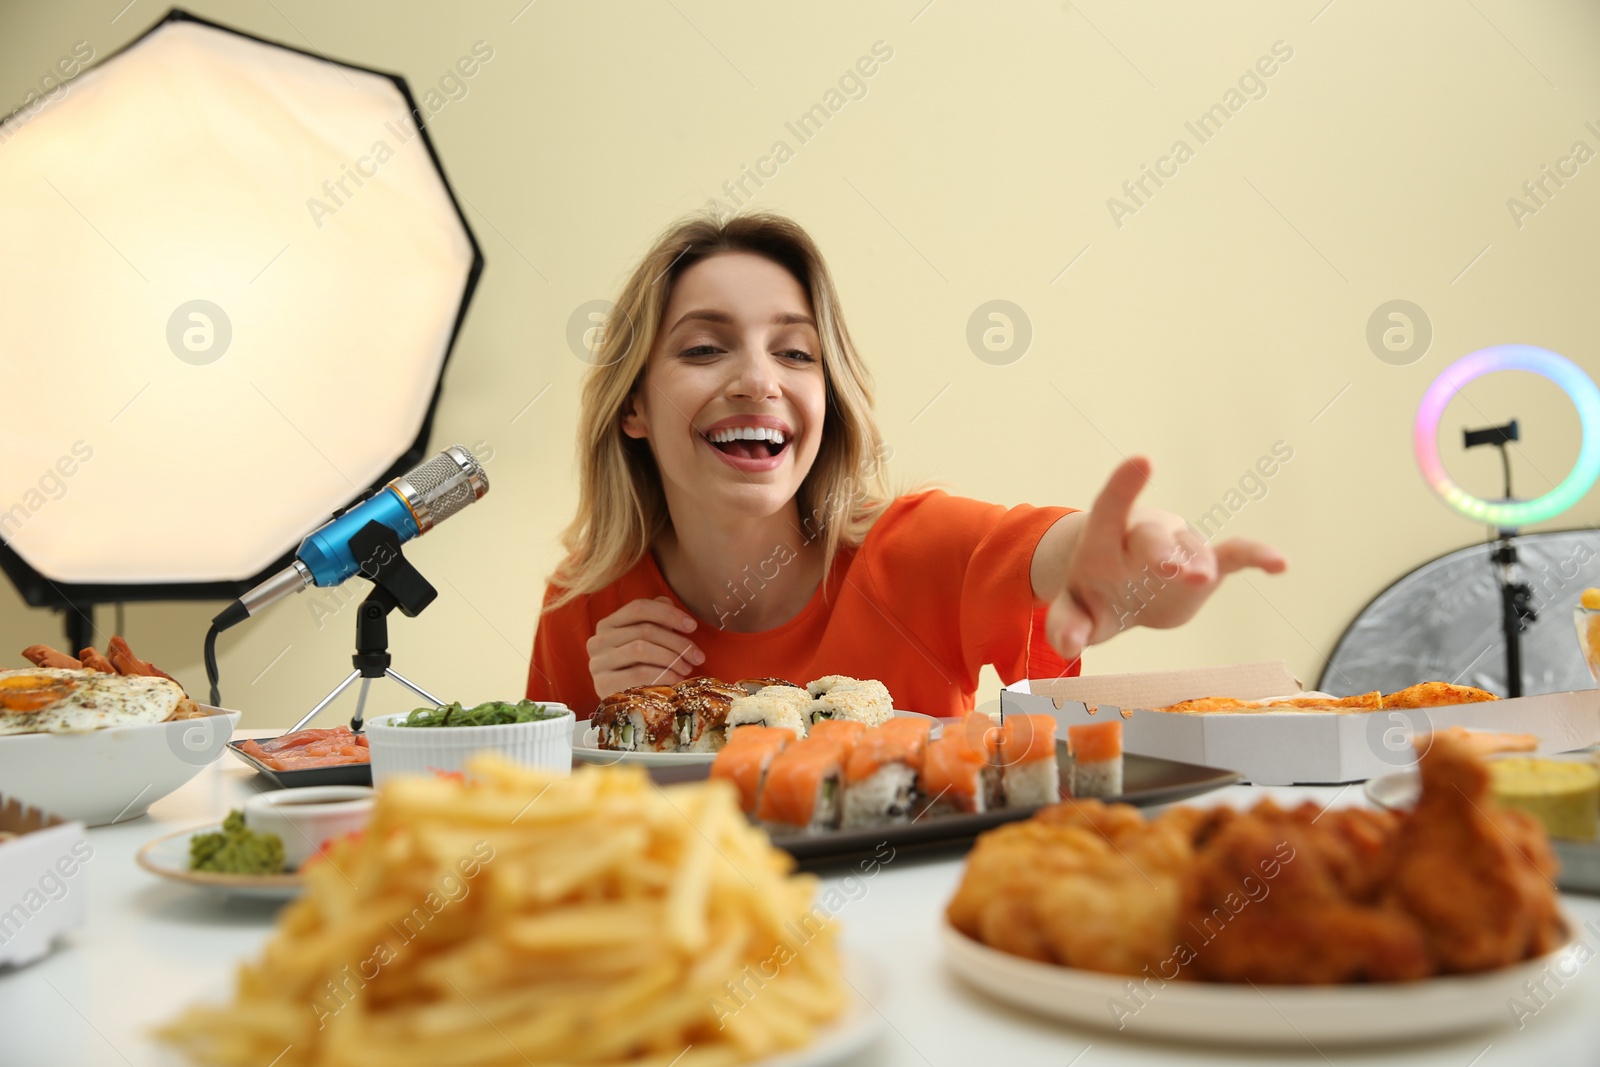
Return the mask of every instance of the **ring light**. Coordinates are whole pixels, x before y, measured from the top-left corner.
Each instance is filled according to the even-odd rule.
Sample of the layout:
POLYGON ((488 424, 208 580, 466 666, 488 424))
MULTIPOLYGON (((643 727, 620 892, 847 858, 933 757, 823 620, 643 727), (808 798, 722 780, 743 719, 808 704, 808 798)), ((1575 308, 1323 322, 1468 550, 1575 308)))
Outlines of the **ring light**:
POLYGON ((1582 499, 1600 475, 1600 387, 1573 362, 1551 351, 1530 345, 1508 344, 1486 348, 1464 357, 1445 369, 1425 392, 1418 409, 1413 435, 1416 456, 1426 481, 1449 505, 1469 518, 1504 529, 1519 528, 1551 519, 1582 499), (1484 375, 1504 370, 1520 370, 1540 375, 1560 387, 1574 403, 1580 419, 1580 451, 1576 463, 1563 481, 1552 491, 1530 501, 1490 502, 1467 493, 1451 479, 1445 469, 1437 447, 1437 429, 1446 405, 1466 384, 1484 375))

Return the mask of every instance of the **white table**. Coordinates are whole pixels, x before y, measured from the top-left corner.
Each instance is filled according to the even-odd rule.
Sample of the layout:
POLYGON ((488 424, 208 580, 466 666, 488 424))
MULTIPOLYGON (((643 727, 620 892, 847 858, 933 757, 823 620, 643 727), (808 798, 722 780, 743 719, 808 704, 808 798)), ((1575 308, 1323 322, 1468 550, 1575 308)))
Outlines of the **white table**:
MULTIPOLYGON (((0 1065, 8 1067, 94 1067, 101 1064, 135 1067, 176 1063, 170 1052, 150 1042, 147 1031, 191 1000, 226 996, 238 961, 258 955, 274 920, 276 905, 213 895, 164 881, 135 866, 134 853, 150 839, 216 819, 261 785, 253 773, 226 755, 177 792, 154 805, 146 818, 88 831, 93 854, 70 891, 89 893, 89 921, 46 958, 20 970, 0 972, 0 1065)), ((960 859, 920 859, 909 855, 895 858, 869 879, 828 878, 853 898, 839 911, 846 949, 875 961, 889 983, 874 1005, 888 1023, 880 1040, 850 1065, 885 1064, 900 1067, 1109 1067, 1120 1064, 1389 1064, 1476 1067, 1600 1065, 1600 962, 1585 967, 1519 1032, 1508 1011, 1500 1028, 1458 1039, 1360 1051, 1204 1049, 1138 1040, 1044 1021, 989 1000, 960 983, 942 963, 935 929, 961 874, 960 859)), ((1269 794, 1288 804, 1308 797, 1341 805, 1364 803, 1359 787, 1272 789, 1233 787, 1192 802, 1248 805, 1269 794)), ((1600 898, 1567 896, 1564 904, 1578 921, 1600 920, 1600 898)))

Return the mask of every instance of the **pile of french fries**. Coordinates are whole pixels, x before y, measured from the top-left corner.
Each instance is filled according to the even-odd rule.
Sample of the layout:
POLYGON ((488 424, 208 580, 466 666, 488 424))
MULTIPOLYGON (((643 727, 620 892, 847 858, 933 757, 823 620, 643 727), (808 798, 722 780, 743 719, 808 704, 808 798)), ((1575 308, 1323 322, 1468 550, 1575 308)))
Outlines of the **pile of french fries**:
POLYGON ((553 777, 486 755, 470 765, 466 781, 417 777, 384 784, 365 834, 337 843, 305 869, 306 893, 284 911, 260 961, 242 966, 232 1004, 191 1008, 159 1033, 201 1064, 298 1067, 572 1064, 614 1064, 698 1067, 745 1062, 804 1045, 846 1006, 845 984, 828 912, 813 904, 815 880, 790 874, 791 861, 743 818, 732 787, 717 781, 657 788, 639 768, 587 768, 568 778, 553 777))

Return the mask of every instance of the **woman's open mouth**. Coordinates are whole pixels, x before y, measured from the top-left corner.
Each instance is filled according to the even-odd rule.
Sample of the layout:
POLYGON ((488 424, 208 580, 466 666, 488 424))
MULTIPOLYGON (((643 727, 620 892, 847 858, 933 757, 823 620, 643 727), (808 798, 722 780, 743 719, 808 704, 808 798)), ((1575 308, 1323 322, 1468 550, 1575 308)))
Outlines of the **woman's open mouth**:
POLYGON ((739 470, 750 472, 771 470, 778 466, 792 442, 792 438, 780 430, 768 427, 745 426, 722 428, 699 435, 720 459, 739 470))

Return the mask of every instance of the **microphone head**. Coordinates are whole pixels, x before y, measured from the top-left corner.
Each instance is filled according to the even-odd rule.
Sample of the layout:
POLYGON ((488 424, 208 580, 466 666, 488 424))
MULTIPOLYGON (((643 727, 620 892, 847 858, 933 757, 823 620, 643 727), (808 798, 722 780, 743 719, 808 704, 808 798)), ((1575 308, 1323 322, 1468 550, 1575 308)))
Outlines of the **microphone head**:
POLYGON ((420 535, 485 495, 490 487, 487 476, 482 466, 468 449, 460 445, 455 445, 390 482, 389 486, 401 496, 415 517, 420 535))

